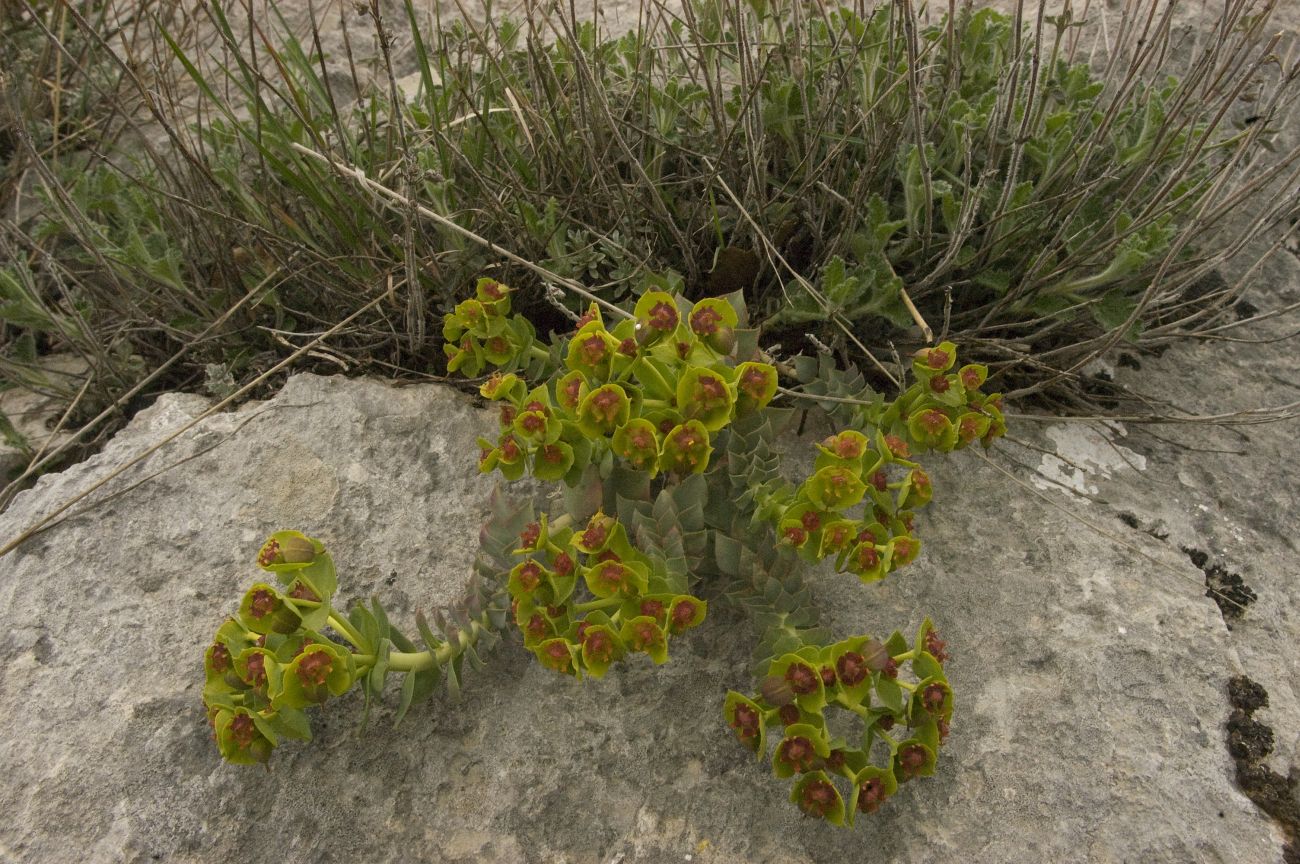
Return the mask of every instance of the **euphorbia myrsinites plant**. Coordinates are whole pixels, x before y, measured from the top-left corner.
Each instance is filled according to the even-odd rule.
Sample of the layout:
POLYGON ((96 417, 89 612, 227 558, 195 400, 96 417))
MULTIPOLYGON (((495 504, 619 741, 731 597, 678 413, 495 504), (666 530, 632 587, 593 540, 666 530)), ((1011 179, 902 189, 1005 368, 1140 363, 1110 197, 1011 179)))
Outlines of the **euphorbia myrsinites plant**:
POLYGON ((798 358, 780 370, 760 352, 738 295, 685 302, 664 279, 647 284, 631 315, 610 326, 594 304, 570 333, 543 345, 526 319, 510 315, 510 288, 487 278, 444 321, 450 369, 472 376, 495 369, 479 392, 498 406, 498 434, 479 441, 479 470, 565 484, 561 512, 536 514, 498 494, 486 525, 469 601, 433 626, 417 615, 418 645, 391 625, 377 600, 342 614, 330 604, 337 585, 333 563, 319 542, 295 532, 277 532, 261 548, 256 563, 276 578, 253 585, 207 651, 205 699, 220 750, 230 762, 263 763, 282 738, 310 738, 306 709, 361 685, 369 703, 391 673, 403 676, 398 719, 442 679, 456 692, 464 663, 479 664, 479 652, 511 623, 542 665, 564 675, 598 678, 639 654, 664 664, 674 640, 706 621, 709 598, 736 601, 748 610, 758 636, 757 693, 728 692, 720 712, 742 746, 770 762, 777 778, 794 778, 790 799, 805 813, 841 825, 879 808, 902 782, 931 774, 948 731, 954 702, 944 671, 946 644, 926 618, 913 639, 855 634, 835 641, 823 628, 799 573, 803 564, 825 561, 868 584, 914 562, 922 546, 914 531, 914 513, 932 499, 931 480, 913 455, 988 443, 1005 432, 999 397, 984 395, 985 367, 959 364, 952 343, 919 350, 912 362, 915 381, 891 402, 871 393, 855 374, 833 369, 826 359, 798 358), (816 443, 811 473, 796 485, 783 477, 774 444, 792 411, 771 406, 782 373, 803 381, 806 394, 848 397, 823 402, 841 429, 816 443), (851 742, 833 735, 826 719, 832 708, 862 717, 864 736, 851 742))

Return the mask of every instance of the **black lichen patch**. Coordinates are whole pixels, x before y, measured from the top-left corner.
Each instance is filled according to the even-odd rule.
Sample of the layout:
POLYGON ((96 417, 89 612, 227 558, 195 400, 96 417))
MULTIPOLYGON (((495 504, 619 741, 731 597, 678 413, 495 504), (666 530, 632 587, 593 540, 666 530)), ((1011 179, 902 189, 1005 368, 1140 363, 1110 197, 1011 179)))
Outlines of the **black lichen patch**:
POLYGON ((1228 681, 1228 697, 1233 710, 1227 724, 1227 746, 1236 766, 1236 777, 1239 788, 1261 809, 1280 824, 1288 839, 1284 852, 1284 864, 1300 864, 1300 799, 1296 797, 1300 779, 1294 767, 1285 778, 1261 762, 1273 749, 1273 733, 1271 728, 1253 718, 1254 711, 1268 705, 1268 695, 1263 687, 1245 676, 1235 676, 1228 681))
POLYGON ((1268 694, 1264 687, 1246 676, 1238 675, 1229 680, 1228 689, 1230 703, 1235 709, 1239 709, 1249 714, 1260 708, 1268 706, 1268 694))
POLYGON ((1196 566, 1205 574, 1206 596, 1214 600, 1219 609, 1228 629, 1232 629, 1234 622, 1242 617, 1248 605, 1257 599, 1256 593, 1247 585, 1239 574, 1228 570, 1220 564, 1211 564, 1207 553, 1197 549, 1183 547, 1183 551, 1196 566))

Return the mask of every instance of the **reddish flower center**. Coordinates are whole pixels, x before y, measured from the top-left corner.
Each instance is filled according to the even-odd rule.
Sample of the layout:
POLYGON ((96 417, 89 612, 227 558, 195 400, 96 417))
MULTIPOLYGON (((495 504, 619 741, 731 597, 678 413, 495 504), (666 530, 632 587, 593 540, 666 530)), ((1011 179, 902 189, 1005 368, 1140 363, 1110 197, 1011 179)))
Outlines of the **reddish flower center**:
POLYGON ((937 435, 942 431, 947 421, 946 416, 941 412, 934 409, 930 409, 922 413, 919 422, 923 429, 930 435, 937 435))
POLYGON ((592 412, 597 418, 609 423, 616 421, 621 403, 618 393, 612 390, 603 390, 593 396, 591 402, 592 412))
POLYGON ((818 514, 813 511, 806 511, 801 518, 801 524, 807 531, 812 532, 818 530, 821 526, 821 520, 818 514))
POLYGON ((571 408, 577 404, 579 400, 581 385, 581 380, 575 376, 565 384, 562 391, 565 398, 565 404, 571 408))
POLYGON ((622 565, 614 562, 611 562, 602 567, 598 574, 598 580, 609 590, 613 592, 621 590, 624 586, 624 580, 625 578, 622 565))
POLYGON ((608 662, 612 659, 613 645, 609 635, 605 631, 597 630, 589 634, 583 642, 589 656, 601 662, 608 662))
POLYGON ((608 347, 601 334, 592 334, 582 340, 580 347, 580 352, 584 361, 589 365, 598 365, 607 357, 608 347))
POLYGON ((758 736, 760 730, 759 725, 760 719, 758 714, 750 705, 740 704, 735 708, 731 725, 739 734, 742 739, 758 736))
POLYGON ((839 679, 845 686, 852 687, 857 685, 866 679, 868 672, 865 660, 861 654, 849 651, 842 655, 836 662, 836 670, 839 679))
POLYGON ((949 390, 950 386, 950 382, 946 376, 938 375, 930 379, 929 386, 932 391, 938 393, 943 393, 949 390))
POLYGON ((796 695, 806 695, 815 692, 818 687, 818 676, 810 666, 800 663, 794 663, 787 670, 784 677, 796 695))
POLYGON ((295 599, 315 602, 319 602, 319 597, 305 582, 297 581, 289 595, 289 596, 295 599))
POLYGON ((519 572, 519 583, 525 590, 530 592, 537 588, 540 583, 542 572, 540 566, 534 561, 530 559, 521 568, 519 572))
POLYGON ((709 376, 700 376, 696 393, 697 400, 707 405, 716 404, 725 400, 726 392, 725 384, 719 379, 709 376))
POLYGON ((739 386, 747 395, 756 400, 761 399, 765 393, 769 380, 769 373, 762 369, 755 367, 749 367, 740 377, 739 386))
POLYGON ((711 307, 704 307, 693 312, 690 317, 690 327, 697 336, 708 336, 716 333, 722 321, 722 315, 711 307))
POLYGON ((910 449, 906 442, 900 437, 893 435, 886 435, 885 442, 892 455, 899 458, 905 458, 910 456, 910 449))
POLYGON ((213 645, 211 652, 211 664, 214 670, 220 672, 224 671, 230 667, 231 661, 231 656, 227 647, 223 644, 218 642, 213 645))
POLYGON ((608 528, 595 516, 583 533, 582 538, 582 543, 589 548, 593 548, 603 545, 608 536, 608 528))
POLYGON ((885 789, 883 781, 878 777, 867 780, 859 786, 858 810, 865 813, 871 813, 879 809, 885 798, 885 789))
POLYGON ((277 604, 277 600, 271 592, 265 589, 258 589, 254 593, 250 603, 250 613, 253 618, 260 619, 273 612, 277 604))
POLYGON ((636 650, 643 650, 657 642, 658 636, 655 626, 648 622, 636 622, 632 628, 632 641, 633 645, 636 650))
POLYGON ((540 522, 535 521, 528 524, 523 530, 520 535, 521 548, 531 548, 535 546, 540 538, 541 527, 540 522))
POLYGON ((836 793, 833 786, 826 780, 815 780, 804 787, 801 797, 801 808, 810 815, 823 818, 833 807, 836 800, 836 793))
POLYGON ((561 552, 554 558, 554 569, 556 573, 562 576, 566 576, 571 573, 574 567, 574 563, 571 557, 567 553, 561 552))
POLYGON ((929 367, 933 369, 940 369, 945 367, 949 362, 949 355, 947 351, 936 348, 929 351, 926 358, 926 362, 929 367))
POLYGON ((277 561, 280 551, 280 547, 279 542, 273 539, 268 541, 260 553, 258 559, 259 566, 267 567, 274 565, 277 561))
POLYGON ((250 746, 257 733, 255 724, 251 716, 242 713, 233 719, 230 726, 232 738, 239 747, 245 749, 250 746))
POLYGON ((248 681, 253 687, 260 687, 266 683, 267 677, 265 667, 265 655, 258 653, 249 657, 246 666, 246 673, 248 681))
POLYGON ((326 650, 318 650, 306 654, 298 660, 297 674, 302 684, 306 686, 321 686, 325 684, 334 664, 330 655, 326 650))
POLYGON ((899 760, 904 776, 911 777, 916 775, 926 762, 926 755, 924 750, 920 745, 913 744, 903 747, 899 752, 899 760))
POLYGON ((682 600, 672 607, 671 615, 673 624, 679 629, 684 628, 690 625, 694 619, 696 614, 696 606, 691 600, 682 600))
POLYGON ((671 303, 661 302, 654 305, 649 312, 648 323, 651 328, 661 331, 667 331, 676 328, 679 321, 678 311, 671 303))
POLYGON ((849 435, 836 435, 825 440, 824 445, 842 459, 852 459, 860 457, 863 452, 862 443, 854 437, 849 435))
POLYGON ((800 736, 784 739, 781 746, 781 760, 794 770, 800 773, 810 769, 816 757, 815 751, 811 743, 807 738, 800 736))
POLYGON ((646 599, 641 602, 639 610, 641 615, 651 617, 658 621, 662 621, 664 613, 664 605, 661 601, 653 599, 646 599))

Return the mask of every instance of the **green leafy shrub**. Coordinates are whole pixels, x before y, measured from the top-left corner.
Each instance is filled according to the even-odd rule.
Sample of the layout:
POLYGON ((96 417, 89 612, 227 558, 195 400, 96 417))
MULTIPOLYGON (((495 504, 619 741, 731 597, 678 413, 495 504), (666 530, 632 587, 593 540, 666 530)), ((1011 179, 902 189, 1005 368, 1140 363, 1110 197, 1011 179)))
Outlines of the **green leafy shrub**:
MULTIPOLYGON (((933 484, 912 454, 990 444, 1005 431, 999 397, 981 392, 988 371, 981 365, 960 365, 950 342, 916 352, 913 385, 890 401, 821 374, 819 396, 835 388, 841 431, 818 442, 810 472, 797 484, 783 476, 774 442, 791 411, 773 407, 780 370, 761 353, 740 294, 690 302, 664 289, 673 280, 650 277, 631 312, 608 323, 594 302, 569 334, 542 345, 529 322, 511 312, 512 290, 488 278, 444 320, 448 366, 473 374, 494 368, 479 392, 498 407, 498 435, 479 439, 481 472, 564 484, 564 506, 556 515, 497 506, 485 530, 479 582, 456 628, 443 623, 438 636, 419 618, 421 650, 391 625, 377 600, 342 617, 330 604, 337 585, 333 565, 319 543, 292 531, 272 535, 257 560, 280 581, 253 585, 207 652, 205 697, 220 751, 233 762, 264 762, 280 739, 309 736, 304 710, 361 684, 370 700, 391 673, 404 673, 398 719, 444 675, 452 683, 495 631, 512 624, 542 666, 567 675, 599 678, 643 653, 656 665, 668 661, 672 642, 706 621, 710 603, 725 599, 747 608, 757 633, 757 694, 728 693, 721 711, 742 745, 771 762, 777 778, 796 777, 790 797, 803 812, 842 825, 877 809, 901 782, 932 774, 953 713, 953 697, 943 669, 946 645, 926 618, 911 644, 897 631, 884 640, 860 633, 832 642, 799 575, 803 563, 832 562, 836 570, 865 584, 880 580, 916 560, 915 512, 931 501, 933 484), (864 736, 851 742, 832 735, 828 711, 848 711, 864 721, 864 736), (319 634, 328 624, 349 644, 343 646, 319 634)), ((821 363, 800 357, 806 376, 819 376, 821 363)))
MULTIPOLYGON (((1226 255, 1297 208, 1276 183, 1300 152, 1260 155, 1295 90, 1296 72, 1272 61, 1258 3, 1233 4, 1204 55, 1186 63, 1164 49, 1170 20, 1124 30, 1094 65, 1082 61, 1079 20, 1047 16, 1021 27, 987 9, 928 25, 905 7, 803 10, 798 4, 699 1, 680 14, 658 9, 636 32, 616 35, 568 18, 446 23, 433 33, 410 6, 403 22, 364 11, 361 26, 382 45, 409 44, 409 66, 388 55, 342 68, 284 30, 261 50, 264 72, 239 40, 246 27, 217 2, 198 12, 226 51, 224 66, 185 49, 178 22, 162 29, 161 58, 183 79, 163 93, 193 91, 204 122, 194 128, 186 99, 169 106, 141 79, 125 76, 154 114, 167 143, 121 154, 97 170, 122 174, 110 201, 87 198, 75 158, 39 174, 46 206, 27 209, 23 227, 0 224, 14 268, 28 267, 55 324, 46 342, 66 341, 91 354, 108 333, 128 344, 97 359, 106 405, 154 366, 185 352, 157 386, 185 386, 213 367, 248 382, 298 345, 294 338, 342 320, 385 289, 388 299, 333 338, 329 356, 312 360, 330 371, 442 374, 434 346, 439 318, 457 302, 440 286, 463 284, 502 261, 496 250, 419 216, 415 203, 557 277, 510 264, 495 273, 521 289, 520 308, 548 327, 563 320, 547 301, 547 281, 577 279, 612 304, 633 298, 644 269, 679 272, 692 299, 741 289, 767 346, 815 337, 856 362, 890 340, 904 353, 926 342, 918 319, 987 363, 1005 390, 1049 388, 1078 402, 1077 367, 1122 340, 1148 347, 1223 324, 1246 285, 1208 289, 1202 280, 1226 255), (1262 216, 1240 237, 1224 239, 1225 218, 1248 204, 1262 216), (380 180, 407 204, 367 193, 352 170, 380 180)), ((68 17, 79 38, 97 44, 91 23, 68 17)), ((42 154, 18 149, 35 168, 42 154)))

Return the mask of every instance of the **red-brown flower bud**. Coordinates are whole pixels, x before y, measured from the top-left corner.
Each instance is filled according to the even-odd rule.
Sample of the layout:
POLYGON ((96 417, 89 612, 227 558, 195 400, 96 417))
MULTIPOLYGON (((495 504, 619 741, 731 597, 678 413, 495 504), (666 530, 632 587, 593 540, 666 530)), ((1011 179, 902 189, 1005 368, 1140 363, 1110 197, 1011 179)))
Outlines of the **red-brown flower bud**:
POLYGON ((937 630, 931 629, 926 633, 925 642, 925 648, 938 662, 943 663, 950 657, 946 651, 946 642, 940 638, 937 630))

